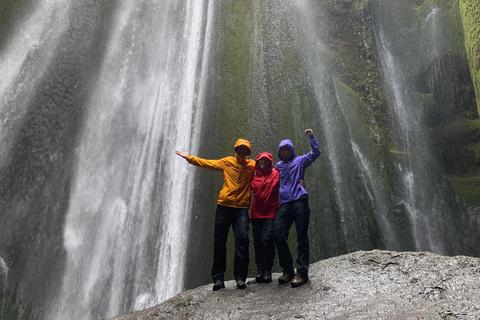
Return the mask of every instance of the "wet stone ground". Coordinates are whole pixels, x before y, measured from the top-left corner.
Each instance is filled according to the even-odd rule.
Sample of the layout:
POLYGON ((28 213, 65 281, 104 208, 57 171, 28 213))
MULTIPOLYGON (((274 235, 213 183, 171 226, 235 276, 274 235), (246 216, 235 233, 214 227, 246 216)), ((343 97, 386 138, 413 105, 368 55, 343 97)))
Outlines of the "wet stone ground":
POLYGON ((392 319, 396 320, 415 319, 480 319, 480 258, 460 256, 447 257, 425 252, 396 252, 375 250, 366 252, 362 251, 320 261, 311 265, 309 282, 301 287, 292 289, 289 284, 280 286, 276 281, 281 274, 274 274, 274 281, 269 284, 256 284, 251 278, 246 290, 237 290, 234 281, 228 281, 224 290, 213 292, 211 284, 184 292, 158 305, 148 309, 113 318, 118 320, 197 319, 283 319, 392 319))

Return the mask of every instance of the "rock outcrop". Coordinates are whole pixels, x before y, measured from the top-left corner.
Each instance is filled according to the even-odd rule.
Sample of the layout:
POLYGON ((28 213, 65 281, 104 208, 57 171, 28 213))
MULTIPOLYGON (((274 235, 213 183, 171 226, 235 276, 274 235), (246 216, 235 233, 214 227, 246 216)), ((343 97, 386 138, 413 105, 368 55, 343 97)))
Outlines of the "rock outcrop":
POLYGON ((247 290, 237 290, 234 281, 228 281, 224 290, 213 292, 210 284, 184 292, 158 305, 148 309, 112 318, 116 320, 201 319, 389 319, 480 319, 480 259, 466 256, 447 257, 427 252, 397 252, 377 250, 373 251, 361 251, 317 262, 311 265, 309 282, 302 287, 292 288, 288 285, 278 285, 276 280, 280 274, 274 274, 274 282, 267 284, 255 284, 251 278, 247 290))

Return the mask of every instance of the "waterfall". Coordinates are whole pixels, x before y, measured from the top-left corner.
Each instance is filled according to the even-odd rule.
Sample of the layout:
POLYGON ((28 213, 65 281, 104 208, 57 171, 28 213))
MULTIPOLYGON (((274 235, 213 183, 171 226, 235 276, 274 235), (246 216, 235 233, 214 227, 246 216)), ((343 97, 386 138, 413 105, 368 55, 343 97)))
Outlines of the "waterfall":
POLYGON ((415 73, 429 65, 439 56, 439 46, 446 46, 445 35, 438 32, 440 7, 431 6, 425 20, 415 28, 404 28, 401 21, 402 13, 401 4, 397 1, 374 1, 377 17, 375 32, 377 47, 386 87, 389 94, 392 108, 399 134, 397 152, 403 155, 405 160, 396 163, 399 176, 400 192, 397 199, 397 205, 404 208, 408 216, 415 248, 418 251, 426 250, 442 254, 451 254, 459 250, 458 230, 455 230, 454 215, 461 214, 467 210, 453 197, 445 178, 433 156, 432 144, 424 122, 423 106, 413 82, 415 73), (417 36, 421 35, 420 42, 417 36))
MULTIPOLYGON (((301 41, 306 59, 306 77, 310 81, 318 110, 320 122, 313 124, 322 129, 325 144, 322 148, 324 157, 327 157, 333 182, 333 189, 335 196, 335 205, 338 209, 338 214, 340 218, 340 226, 342 230, 343 240, 348 251, 354 251, 370 247, 369 224, 365 212, 361 209, 357 191, 352 183, 359 174, 369 175, 368 180, 363 187, 372 188, 371 183, 379 185, 372 171, 364 171, 369 161, 363 156, 364 162, 359 161, 359 142, 355 143, 355 136, 352 131, 354 126, 351 120, 338 97, 337 91, 342 89, 337 87, 328 67, 327 49, 324 42, 321 24, 315 21, 310 11, 311 1, 295 1, 293 5, 297 12, 295 20, 298 26, 301 41)), ((379 220, 385 222, 378 225, 384 229, 379 231, 394 238, 383 215, 387 212, 381 206, 376 205, 376 201, 381 201, 381 188, 374 187, 378 192, 378 198, 372 201, 371 205, 375 207, 379 220)))
POLYGON ((0 147, 2 151, 0 155, 0 167, 5 166, 8 159, 8 151, 12 148, 21 126, 21 122, 25 115, 28 105, 34 97, 35 90, 53 62, 53 52, 59 42, 59 38, 68 26, 68 19, 69 3, 60 3, 50 0, 36 1, 32 6, 30 15, 18 22, 11 35, 0 52, 0 69, 2 73, 2 80, 0 84, 0 147))
POLYGON ((8 268, 4 260, 0 257, 0 283, 2 284, 2 288, 3 290, 6 289, 7 280, 8 274, 8 268))
POLYGON ((416 86, 420 72, 425 80, 423 91, 430 90, 445 70, 445 61, 463 61, 451 53, 443 6, 424 3, 420 8, 399 0, 352 1, 274 0, 248 2, 195 0, 115 1, 24 0, 19 4, 5 4, 5 17, 0 22, 0 210, 0 286, 0 312, 11 309, 12 319, 99 319, 149 307, 195 286, 208 282, 215 201, 221 182, 221 175, 190 166, 173 152, 179 150, 210 159, 233 155, 232 144, 241 137, 252 141, 252 156, 266 150, 275 155, 279 140, 291 138, 299 155, 311 150, 303 129, 313 128, 323 154, 307 171, 306 182, 312 214, 310 222, 311 262, 350 251, 375 249, 431 251, 442 254, 478 254, 478 209, 468 207, 456 196, 436 158, 425 119, 428 110, 424 100, 434 100, 416 86), (368 72, 354 73, 357 63, 368 72), (347 24, 334 20, 348 18, 347 24), (373 81, 361 77, 372 74, 373 81))
POLYGON ((208 60, 208 18, 212 8, 202 1, 188 1, 183 6, 173 1, 157 4, 145 3, 141 5, 134 1, 125 1, 119 8, 113 29, 94 90, 87 101, 88 111, 76 154, 74 181, 67 214, 64 233, 67 262, 60 297, 56 302, 52 319, 77 318, 91 319, 101 316, 112 316, 132 309, 139 310, 166 300, 183 289, 186 247, 190 218, 188 214, 191 204, 192 174, 185 164, 172 156, 175 149, 196 151, 198 142, 195 138, 201 119, 204 74, 208 60), (162 25, 156 26, 157 19, 162 25))
MULTIPOLYGON (((62 90, 62 82, 56 89, 75 110, 81 110, 81 116, 73 120, 79 125, 78 133, 68 144, 73 145, 69 173, 69 190, 64 190, 67 202, 62 232, 56 237, 63 238, 64 268, 54 281, 60 288, 48 292, 50 301, 44 311, 46 319, 95 319, 149 307, 183 291, 193 182, 192 170, 179 157, 175 157, 174 150, 187 150, 193 153, 198 149, 198 132, 201 126, 206 74, 211 50, 209 46, 213 8, 207 1, 163 1, 159 2, 126 0, 114 4, 78 3, 67 1, 39 1, 27 11, 2 54, 0 93, 2 112, 0 165, 6 166, 21 130, 30 106, 34 107, 35 93, 45 78, 66 77, 53 74, 52 64, 79 66, 89 75, 82 79, 80 74, 69 91, 86 92, 81 100, 73 101, 62 90), (62 61, 62 54, 68 55, 73 61, 62 61), (93 54, 84 43, 92 44, 93 54), (90 56, 95 60, 85 61, 90 56)), ((49 137, 59 134, 47 126, 49 137)), ((58 249, 43 247, 44 252, 58 249)), ((51 212, 46 211, 41 214, 46 218, 51 212)))

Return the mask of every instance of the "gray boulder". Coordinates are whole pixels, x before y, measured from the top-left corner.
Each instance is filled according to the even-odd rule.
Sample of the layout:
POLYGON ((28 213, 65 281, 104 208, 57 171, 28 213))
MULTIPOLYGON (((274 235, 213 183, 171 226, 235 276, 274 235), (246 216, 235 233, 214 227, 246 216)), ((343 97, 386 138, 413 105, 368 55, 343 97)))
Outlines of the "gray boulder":
POLYGON ((279 286, 276 280, 281 274, 274 274, 274 281, 269 284, 255 284, 252 278, 246 290, 237 290, 234 281, 228 281, 224 290, 213 292, 211 284, 184 292, 158 305, 148 309, 112 318, 117 320, 200 319, 328 319, 480 319, 480 258, 462 256, 448 257, 426 252, 398 252, 374 250, 366 252, 361 251, 320 261, 311 265, 309 282, 301 287, 292 289, 289 284, 279 286))

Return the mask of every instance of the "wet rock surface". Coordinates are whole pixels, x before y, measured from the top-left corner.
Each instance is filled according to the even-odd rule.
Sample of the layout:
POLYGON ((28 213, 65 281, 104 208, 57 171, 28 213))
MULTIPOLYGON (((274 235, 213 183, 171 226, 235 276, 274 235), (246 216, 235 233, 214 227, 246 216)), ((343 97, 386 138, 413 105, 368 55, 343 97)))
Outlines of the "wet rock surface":
POLYGON ((237 290, 234 281, 227 281, 225 289, 213 293, 211 284, 184 292, 158 305, 148 309, 112 318, 116 320, 191 319, 399 319, 480 319, 480 258, 462 256, 448 257, 426 252, 398 252, 374 250, 366 252, 362 251, 320 261, 311 265, 309 282, 298 288, 291 288, 290 284, 279 285, 277 281, 280 274, 274 274, 274 282, 267 284, 256 284, 251 278, 246 290, 237 290))

